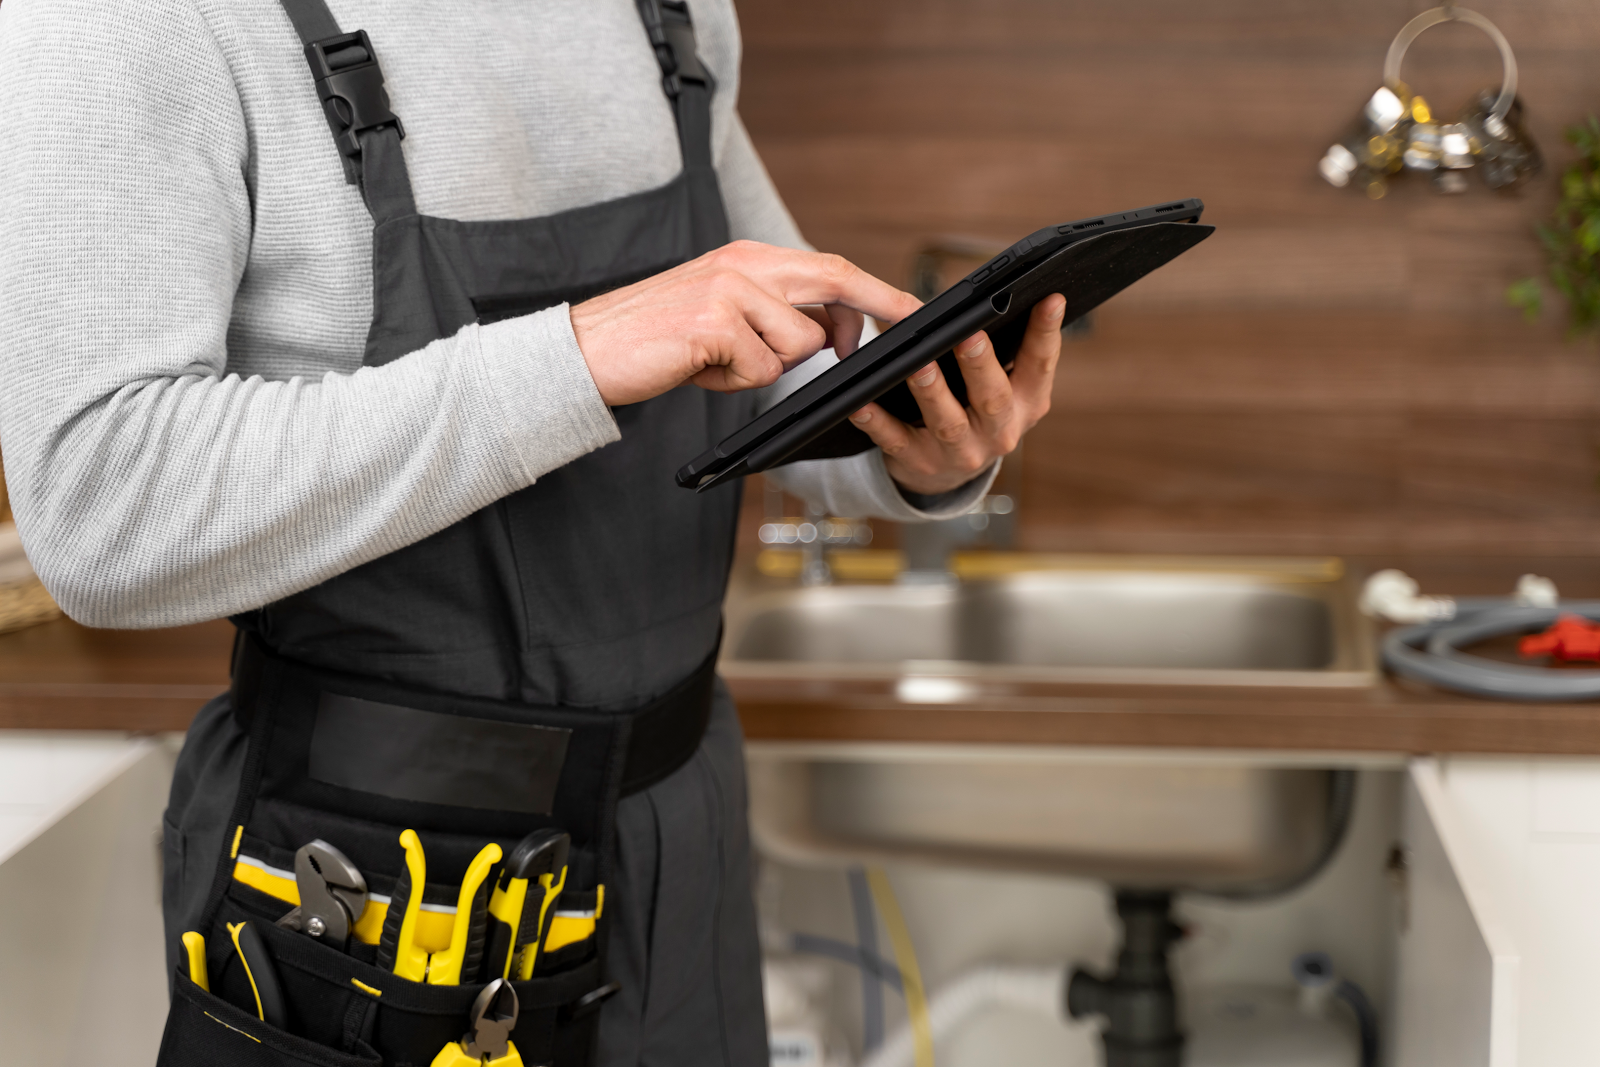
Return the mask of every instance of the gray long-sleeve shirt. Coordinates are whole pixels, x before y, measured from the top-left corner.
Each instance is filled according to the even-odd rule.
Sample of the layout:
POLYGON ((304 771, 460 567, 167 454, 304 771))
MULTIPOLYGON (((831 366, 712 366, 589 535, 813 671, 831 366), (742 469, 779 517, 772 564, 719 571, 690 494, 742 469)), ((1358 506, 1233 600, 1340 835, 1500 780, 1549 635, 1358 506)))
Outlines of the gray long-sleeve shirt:
MULTIPOLYGON (((566 306, 488 326, 471 326, 379 369, 359 366, 371 311, 370 218, 356 189, 346 183, 295 32, 275 0, 7 0, 0 4, 0 441, 19 529, 41 578, 71 616, 95 626, 165 626, 218 617, 268 603, 425 537, 619 435, 578 351, 566 306)), ((329 0, 342 27, 369 31, 407 135, 403 145, 421 213, 468 220, 541 216, 646 190, 671 180, 681 165, 676 129, 632 0, 329 0)), ((735 237, 804 246, 736 114, 740 46, 731 0, 692 0, 700 52, 719 83, 713 110, 716 164, 735 237)), ((797 465, 784 474, 787 487, 841 513, 924 519, 897 491, 875 450, 850 459, 797 465)), ((939 515, 967 511, 989 482, 983 478, 940 500, 939 515)))

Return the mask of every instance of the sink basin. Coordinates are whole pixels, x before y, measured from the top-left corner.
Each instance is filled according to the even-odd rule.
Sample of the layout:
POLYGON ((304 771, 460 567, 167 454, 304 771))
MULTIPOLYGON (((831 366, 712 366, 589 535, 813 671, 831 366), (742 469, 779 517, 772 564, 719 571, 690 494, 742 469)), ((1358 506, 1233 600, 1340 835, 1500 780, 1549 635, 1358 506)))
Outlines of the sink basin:
MULTIPOLYGON (((1009 681, 1074 685, 1354 686, 1375 680, 1371 641, 1337 561, 1157 559, 990 555, 957 560, 958 581, 930 584, 853 584, 734 592, 721 668, 725 676, 806 680, 880 678, 895 680, 898 701, 977 703, 1009 681)), ((1316 869, 1336 844, 1348 819, 1354 780, 1352 771, 1214 753, 1105 754, 1067 748, 846 742, 756 742, 749 745, 751 827, 759 848, 772 857, 805 865, 916 861, 993 870, 1040 871, 1104 879, 1120 886, 1254 892, 1290 885, 1316 869)))
POLYGON ((1335 561, 1240 561, 1236 563, 1118 560, 1113 564, 1072 558, 1009 556, 966 567, 971 577, 946 585, 861 584, 791 589, 754 595, 730 610, 730 638, 722 665, 726 674, 782 674, 803 663, 807 676, 821 669, 849 677, 926 672, 936 663, 943 673, 1043 681, 1171 684, 1368 685, 1375 679, 1370 645, 1335 561))
POLYGON ((1049 873, 1101 879, 1124 888, 1179 888, 1227 892, 1256 891, 1290 884, 1317 867, 1339 835, 1348 816, 1352 772, 1252 763, 1223 756, 1132 757, 1046 748, 839 743, 795 744, 756 742, 748 750, 751 827, 758 849, 777 860, 811 866, 913 862, 980 869, 1049 873))

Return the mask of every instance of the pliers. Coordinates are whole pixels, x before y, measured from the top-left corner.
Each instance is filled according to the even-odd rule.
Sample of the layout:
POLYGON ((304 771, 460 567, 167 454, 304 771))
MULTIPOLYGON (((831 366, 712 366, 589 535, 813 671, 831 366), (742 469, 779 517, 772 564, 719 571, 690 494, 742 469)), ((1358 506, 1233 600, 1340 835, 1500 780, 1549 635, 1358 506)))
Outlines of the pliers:
POLYGON ((410 981, 434 984, 458 984, 475 979, 482 962, 485 933, 484 887, 491 868, 503 857, 500 845, 490 842, 473 859, 461 885, 448 948, 430 955, 417 941, 418 916, 426 882, 426 859, 422 843, 414 830, 406 829, 398 839, 405 851, 406 868, 396 883, 378 944, 377 966, 410 981))
POLYGON ((471 862, 460 887, 449 948, 430 956, 426 977, 429 984, 461 984, 464 975, 469 980, 475 980, 482 957, 485 933, 484 922, 483 888, 490 870, 502 857, 502 850, 498 844, 491 842, 483 847, 471 862))
POLYGON ((432 1061, 431 1067, 523 1067, 523 1062, 510 1036, 516 1025, 519 1012, 518 998, 513 987, 503 979, 496 978, 485 987, 474 1002, 470 1013, 471 1027, 461 1040, 448 1043, 432 1061))
POLYGON ((367 886, 361 873, 341 851, 319 838, 300 848, 295 854, 295 875, 300 904, 277 921, 277 925, 305 933, 342 951, 346 946, 351 929, 362 914, 367 901, 367 886))

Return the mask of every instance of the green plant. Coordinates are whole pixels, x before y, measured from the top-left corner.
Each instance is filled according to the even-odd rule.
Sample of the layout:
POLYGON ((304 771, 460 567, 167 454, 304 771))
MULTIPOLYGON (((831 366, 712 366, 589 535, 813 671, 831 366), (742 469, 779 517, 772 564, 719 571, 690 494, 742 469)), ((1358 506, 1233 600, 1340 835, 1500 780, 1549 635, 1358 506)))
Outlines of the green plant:
MULTIPOLYGON (((1561 197, 1550 223, 1539 227, 1537 232, 1547 252, 1549 281, 1567 300, 1570 310, 1569 334, 1573 335, 1600 330, 1600 118, 1591 115, 1586 124, 1569 127, 1565 135, 1580 157, 1562 176, 1561 197)), ((1509 304, 1522 309, 1530 322, 1538 317, 1543 305, 1543 288, 1538 278, 1529 277, 1512 284, 1506 294, 1509 304)))

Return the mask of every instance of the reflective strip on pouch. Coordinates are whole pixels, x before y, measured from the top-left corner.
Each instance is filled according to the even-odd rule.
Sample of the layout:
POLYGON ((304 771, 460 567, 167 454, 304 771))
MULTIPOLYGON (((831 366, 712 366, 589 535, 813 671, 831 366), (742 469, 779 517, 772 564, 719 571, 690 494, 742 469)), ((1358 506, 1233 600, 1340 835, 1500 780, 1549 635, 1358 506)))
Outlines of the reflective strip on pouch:
MULTIPOLYGON (((293 872, 269 866, 263 861, 241 854, 235 864, 233 880, 297 907, 300 899, 293 872)), ((545 951, 553 951, 592 937, 603 903, 603 885, 597 891, 597 908, 593 911, 556 911, 545 944, 545 951)), ((455 906, 424 903, 419 908, 416 938, 418 946, 429 953, 440 952, 448 948, 453 929, 455 906)), ((391 898, 381 894, 369 894, 367 905, 351 931, 357 939, 367 944, 378 944, 391 898)))
POLYGON ((592 936, 603 908, 604 886, 600 885, 596 892, 596 908, 592 911, 554 911, 543 951, 549 952, 557 950, 584 940, 592 936))

